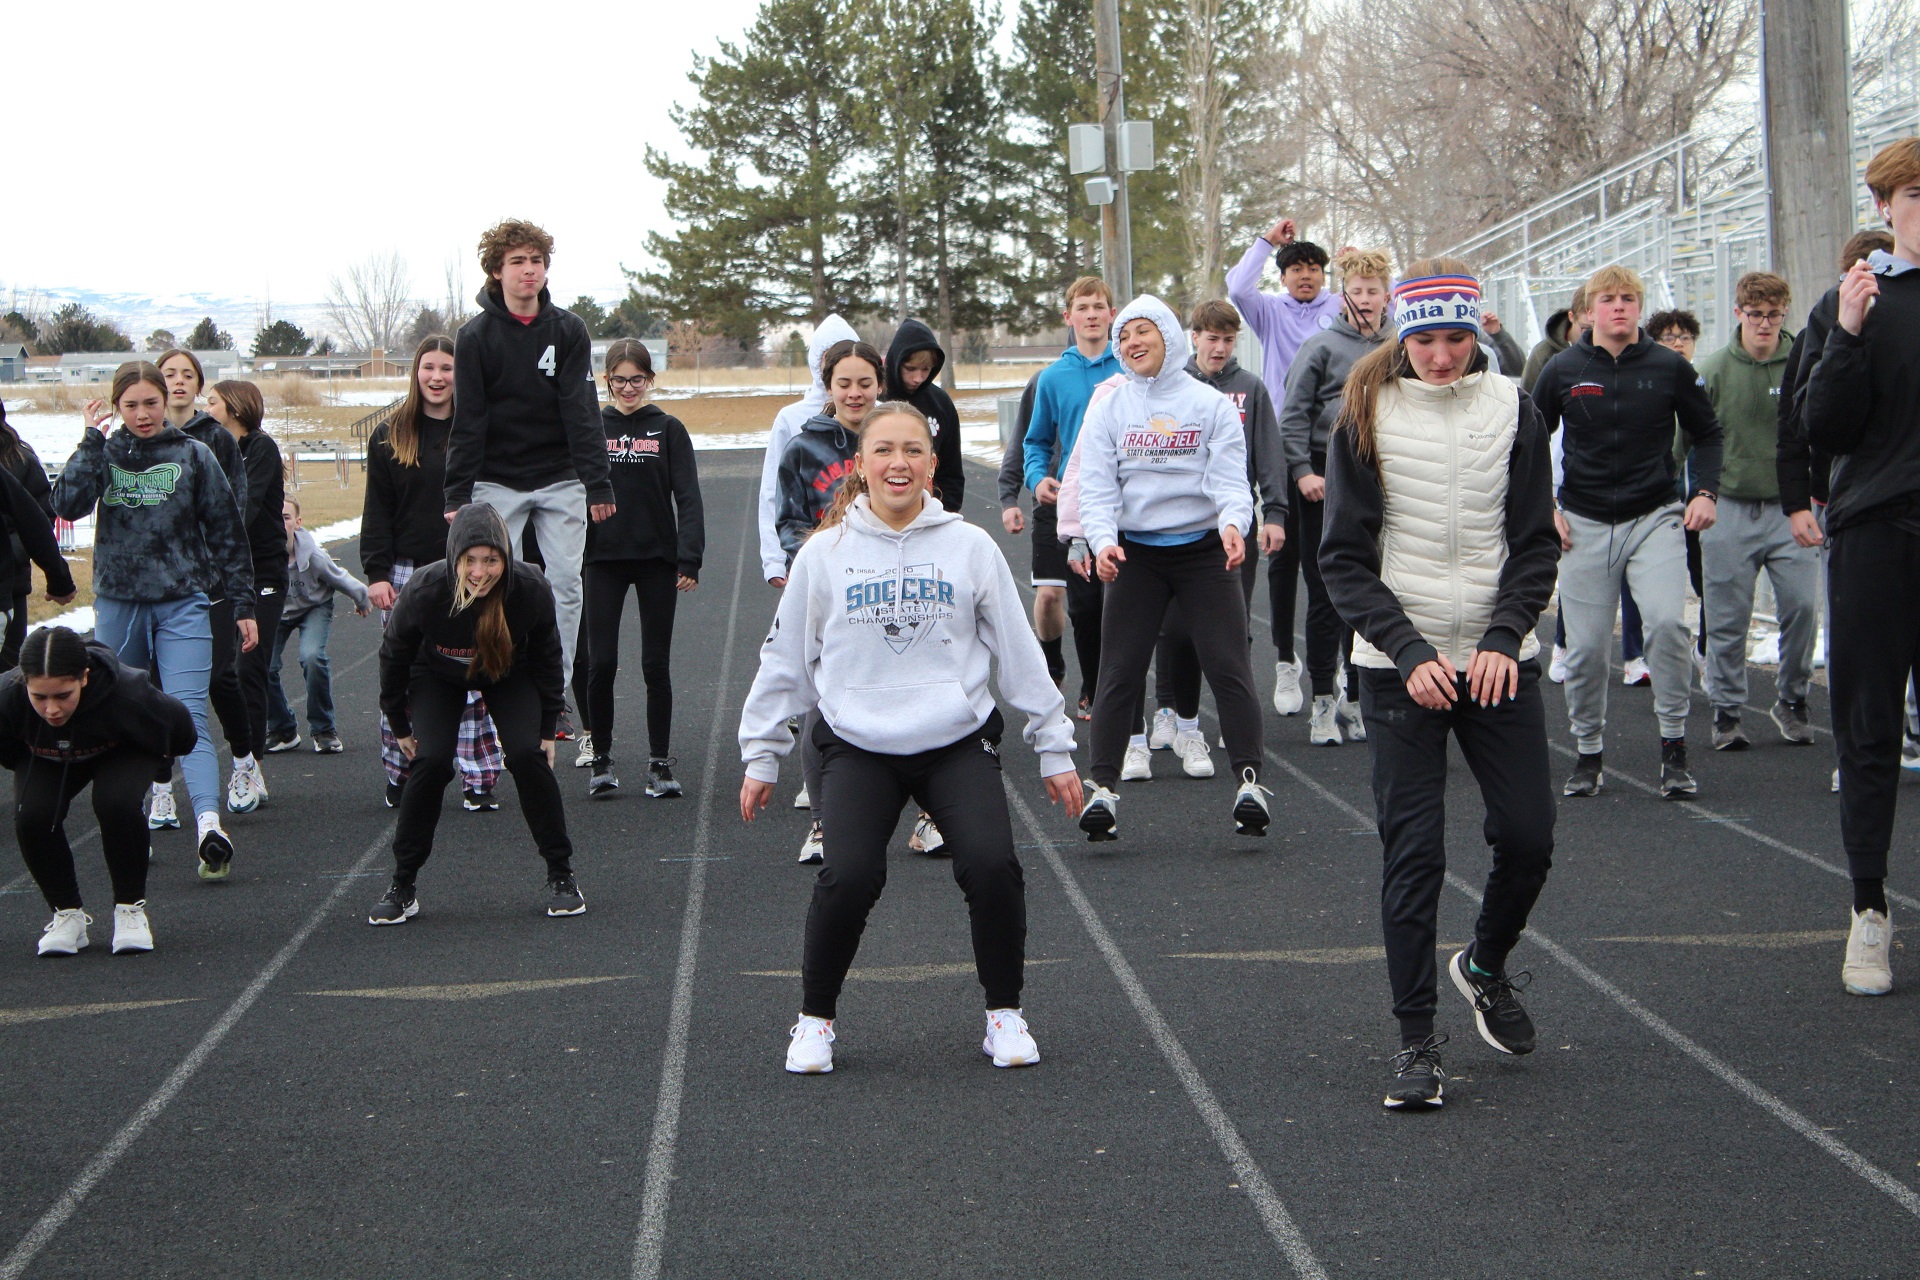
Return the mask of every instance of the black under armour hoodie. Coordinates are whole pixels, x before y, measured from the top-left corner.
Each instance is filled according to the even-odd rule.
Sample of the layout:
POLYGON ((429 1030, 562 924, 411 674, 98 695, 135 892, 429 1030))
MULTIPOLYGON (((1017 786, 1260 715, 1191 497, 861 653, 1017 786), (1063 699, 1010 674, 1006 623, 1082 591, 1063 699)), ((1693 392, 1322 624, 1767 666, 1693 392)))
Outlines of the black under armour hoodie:
POLYGON ((87 640, 88 672, 77 709, 62 726, 52 726, 33 708, 17 668, 0 680, 0 766, 14 771, 33 760, 65 764, 88 762, 121 745, 169 759, 188 755, 198 739, 192 718, 184 704, 154 686, 144 670, 122 664, 108 644, 87 640))
POLYGON ((593 378, 590 336, 582 320, 551 302, 549 291, 541 289, 538 313, 526 324, 511 313, 500 293, 485 287, 477 296, 480 311, 456 334, 455 412, 448 445, 443 512, 451 512, 470 502, 475 481, 489 481, 524 493, 575 478, 585 485, 589 505, 614 503, 593 378))
POLYGON ((924 414, 935 431, 935 491, 946 511, 959 512, 963 504, 965 483, 960 426, 956 407, 948 394, 937 382, 947 358, 932 330, 920 320, 910 318, 900 323, 885 358, 886 399, 910 402, 924 414), (908 359, 921 350, 930 352, 934 361, 930 374, 917 390, 908 393, 900 372, 908 359))
POLYGON ((417 571, 402 590, 388 623, 380 652, 380 704, 396 737, 412 736, 407 694, 413 680, 430 676, 469 689, 484 689, 500 683, 473 670, 479 601, 456 613, 453 609, 453 585, 460 556, 471 547, 486 546, 502 551, 506 568, 491 592, 504 593, 505 616, 514 656, 505 680, 524 673, 533 679, 541 700, 541 738, 550 740, 564 705, 561 647, 553 591, 539 568, 512 558, 510 540, 504 521, 489 504, 470 504, 457 511, 448 532, 445 558, 417 571))

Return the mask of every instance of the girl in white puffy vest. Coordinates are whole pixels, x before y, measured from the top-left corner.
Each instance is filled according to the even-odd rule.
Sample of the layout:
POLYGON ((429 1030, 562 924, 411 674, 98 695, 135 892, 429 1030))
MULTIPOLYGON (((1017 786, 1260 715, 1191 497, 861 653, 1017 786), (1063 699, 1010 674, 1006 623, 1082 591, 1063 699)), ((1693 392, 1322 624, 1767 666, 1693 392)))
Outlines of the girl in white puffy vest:
POLYGON ((1450 958, 1449 977, 1471 1004, 1480 1034, 1498 1052, 1523 1055, 1534 1048, 1534 1028, 1516 997, 1528 975, 1507 976, 1507 959, 1546 880, 1555 816, 1534 627, 1553 590, 1558 556, 1548 444, 1541 419, 1529 397, 1490 366, 1479 337, 1479 287, 1463 262, 1445 258, 1416 263, 1392 292, 1398 338, 1355 364, 1329 445, 1325 522, 1319 565, 1331 599, 1356 636, 1352 661, 1361 673, 1361 706, 1369 734, 1378 825, 1384 847, 1382 922, 1402 1051, 1392 1058, 1386 1104, 1390 1109, 1439 1107, 1444 1079, 1435 1029, 1437 908, 1446 871, 1444 806, 1449 733, 1455 738, 1482 791, 1493 861, 1472 943, 1450 958))

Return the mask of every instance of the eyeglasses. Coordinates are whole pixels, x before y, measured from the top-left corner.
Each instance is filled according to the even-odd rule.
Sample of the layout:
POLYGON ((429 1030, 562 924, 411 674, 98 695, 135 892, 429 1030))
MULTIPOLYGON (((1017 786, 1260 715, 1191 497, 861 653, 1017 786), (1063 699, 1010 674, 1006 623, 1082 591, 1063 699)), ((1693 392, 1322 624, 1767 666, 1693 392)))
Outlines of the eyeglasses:
POLYGON ((642 389, 652 381, 652 377, 645 375, 631 377, 621 376, 608 376, 608 386, 617 388, 642 389))
POLYGON ((1772 311, 1762 312, 1744 308, 1739 314, 1745 319, 1756 324, 1782 324, 1787 316, 1781 311, 1772 311))

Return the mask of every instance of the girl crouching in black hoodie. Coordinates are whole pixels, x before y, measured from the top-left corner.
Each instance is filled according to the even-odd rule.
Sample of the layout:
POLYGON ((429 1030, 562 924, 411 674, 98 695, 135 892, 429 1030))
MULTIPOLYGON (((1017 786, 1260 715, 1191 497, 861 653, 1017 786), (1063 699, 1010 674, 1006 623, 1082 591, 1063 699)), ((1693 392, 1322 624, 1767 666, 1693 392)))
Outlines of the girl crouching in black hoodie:
POLYGON ((89 783, 115 899, 113 953, 149 952, 154 944, 144 905, 150 842, 142 805, 157 767, 193 749, 197 736, 192 716, 181 702, 155 688, 140 669, 122 666, 109 645, 86 641, 67 627, 46 627, 31 633, 23 644, 18 669, 0 683, 0 764, 14 772, 15 832, 24 861, 54 915, 37 945, 40 956, 71 955, 88 946, 88 923, 64 826, 71 802, 89 783))
POLYGON ((370 925, 402 924, 418 912, 415 876, 430 855, 445 788, 454 778, 456 745, 469 689, 483 689, 529 829, 548 866, 548 916, 584 914, 585 902, 571 868, 571 849, 559 785, 553 772, 554 730, 564 703, 564 672, 553 590, 538 569, 511 557, 509 534, 499 514, 487 504, 469 504, 454 513, 444 559, 415 572, 395 604, 381 647, 381 706, 410 766, 400 803, 393 884, 368 915, 370 925))

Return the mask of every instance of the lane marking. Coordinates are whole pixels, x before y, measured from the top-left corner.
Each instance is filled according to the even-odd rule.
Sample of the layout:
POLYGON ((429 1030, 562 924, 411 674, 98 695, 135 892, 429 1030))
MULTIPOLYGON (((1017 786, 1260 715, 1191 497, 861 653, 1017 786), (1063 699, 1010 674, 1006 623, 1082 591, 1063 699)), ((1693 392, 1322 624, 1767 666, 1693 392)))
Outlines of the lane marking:
MULTIPOLYGON (((1523 935, 1551 955, 1568 970, 1703 1069, 1817 1147, 1914 1216, 1920 1218, 1920 1194, 1833 1137, 1813 1121, 1753 1081, 1587 965, 1559 943, 1529 924, 1523 935)), ((1367 815, 1268 747, 1266 757, 1318 797, 1355 818, 1367 820, 1367 815)), ((1481 892, 1449 870, 1445 882, 1475 902, 1482 901, 1481 892)))
MULTIPOLYGON (((1347 964, 1385 960, 1385 946, 1360 946, 1354 947, 1172 953, 1163 958, 1245 962, 1275 962, 1326 965, 1347 964)), ((1452 952, 1464 948, 1464 943, 1436 943, 1436 951, 1452 952)))
MULTIPOLYGON (((920 964, 902 966, 855 968, 848 971, 847 980, 888 983, 908 983, 952 976, 974 976, 976 972, 975 962, 961 962, 920 964)), ((804 976, 801 970, 742 971, 741 976, 749 976, 798 980, 804 976)), ((1067 962, 1058 958, 1024 961, 1027 968, 1067 962)))
POLYGON ((1796 948, 1812 945, 1847 941, 1849 930, 1806 930, 1766 933, 1648 936, 1622 936, 1593 938, 1595 942, 1709 946, 1767 950, 1796 948))
POLYGON ((1047 838, 1025 798, 1002 780, 1010 803, 1043 855, 1087 931, 1231 1167, 1242 1190, 1248 1195, 1269 1235, 1301 1280, 1326 1280, 1328 1275, 1217 1097, 1158 1008, 1060 854, 1054 842, 1047 838))
POLYGON ((0 1009, 0 1025, 16 1025, 91 1015, 132 1011, 197 1002, 202 998, 175 998, 125 1002, 107 1002, 90 1004, 0 1009))
MULTIPOLYGON (((283 946, 255 976, 153 1094, 95 1155, 0 1264, 0 1280, 18 1280, 60 1229, 76 1213, 83 1202, 189 1082, 268 987, 299 952, 354 881, 342 878, 283 946)), ((390 823, 364 852, 353 869, 364 870, 388 849, 397 824, 390 823)))
POLYGON ((460 984, 422 985, 388 988, 305 991, 297 994, 309 996, 442 1001, 466 1001, 520 993, 599 984, 630 979, 636 975, 609 975, 609 976, 503 981, 460 984))
POLYGON ((747 503, 748 527, 738 552, 719 672, 718 687, 704 765, 677 961, 655 1114, 646 1158, 641 1211, 630 1271, 635 1280, 659 1280, 663 1261, 666 1223, 686 1074, 694 984, 704 903, 708 852, 715 804, 725 799, 714 792, 734 650, 747 544, 757 544, 757 503, 747 503))

